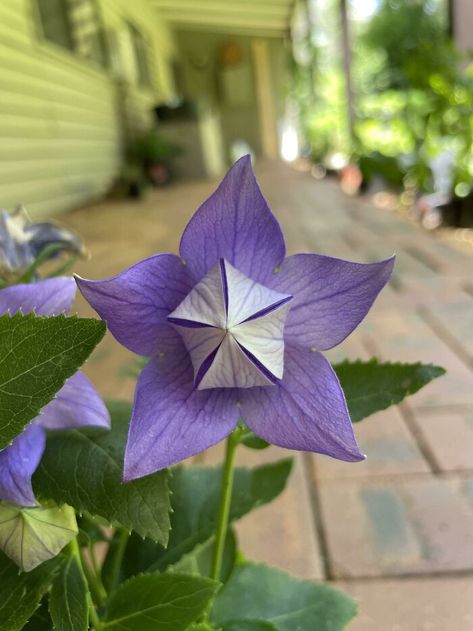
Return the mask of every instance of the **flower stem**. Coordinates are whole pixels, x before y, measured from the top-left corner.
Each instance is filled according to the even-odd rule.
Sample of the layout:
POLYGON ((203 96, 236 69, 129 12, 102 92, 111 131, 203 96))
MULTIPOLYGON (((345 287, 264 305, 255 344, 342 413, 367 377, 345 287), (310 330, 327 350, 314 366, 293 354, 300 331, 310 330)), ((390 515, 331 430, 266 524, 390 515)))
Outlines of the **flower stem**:
MULTIPOLYGON (((70 542, 71 551, 76 558, 85 581, 90 589, 91 585, 89 581, 89 577, 91 573, 83 559, 78 543, 77 537, 70 542)), ((89 611, 89 615, 90 621, 95 631, 102 631, 103 625, 99 618, 93 601, 91 596, 91 592, 87 590, 87 600, 89 611)))
POLYGON ((120 577, 120 572, 124 554, 128 542, 129 532, 124 528, 120 528, 116 534, 116 539, 113 543, 114 547, 111 565, 110 577, 109 592, 113 592, 117 587, 120 577))
POLYGON ((107 598, 107 593, 100 578, 91 568, 88 562, 84 558, 77 543, 77 553, 81 564, 81 568, 88 585, 94 601, 99 606, 101 606, 107 598))
POLYGON ((215 580, 220 580, 225 541, 228 529, 229 518, 233 487, 234 473, 234 466, 236 453, 236 449, 240 442, 242 434, 242 429, 238 428, 228 436, 226 444, 226 450, 223 471, 219 510, 215 539, 211 573, 211 577, 215 580))

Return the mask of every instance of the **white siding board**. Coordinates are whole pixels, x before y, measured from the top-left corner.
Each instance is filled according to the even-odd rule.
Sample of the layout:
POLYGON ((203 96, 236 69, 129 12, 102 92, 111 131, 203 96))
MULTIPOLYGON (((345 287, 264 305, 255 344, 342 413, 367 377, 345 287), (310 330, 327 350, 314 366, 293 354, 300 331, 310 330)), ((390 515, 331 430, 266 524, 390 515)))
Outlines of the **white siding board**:
POLYGON ((126 29, 126 20, 132 21, 149 35, 154 51, 150 64, 154 78, 154 89, 143 89, 125 80, 124 97, 119 92, 109 70, 96 67, 93 63, 80 60, 71 53, 39 39, 32 0, 0 0, 0 207, 13 207, 20 202, 25 203, 32 215, 54 214, 93 200, 107 191, 121 168, 122 152, 123 122, 127 131, 146 128, 152 121, 150 107, 171 94, 172 86, 165 80, 172 51, 172 39, 146 0, 98 0, 105 29, 126 29), (125 98, 125 104, 118 104, 119 98, 125 98), (120 120, 124 109, 125 121, 120 120))

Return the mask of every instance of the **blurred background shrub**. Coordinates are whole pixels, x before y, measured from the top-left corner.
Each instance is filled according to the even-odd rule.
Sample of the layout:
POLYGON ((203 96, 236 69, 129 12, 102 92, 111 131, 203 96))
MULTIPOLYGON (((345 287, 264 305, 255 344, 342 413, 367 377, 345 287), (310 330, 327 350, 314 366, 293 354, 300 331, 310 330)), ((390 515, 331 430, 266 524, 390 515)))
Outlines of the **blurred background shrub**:
POLYGON ((347 113, 347 94, 339 47, 341 40, 338 0, 321 2, 309 44, 312 49, 312 73, 295 72, 295 84, 307 150, 313 160, 329 168, 342 169, 350 163, 358 165, 361 173, 360 181, 365 188, 376 186, 376 182, 393 189, 413 188, 417 194, 436 193, 435 204, 470 197, 473 186, 473 67, 469 59, 460 55, 449 35, 447 3, 439 0, 381 0, 377 3, 353 2, 351 6, 351 78, 353 94, 353 124, 351 130, 347 113), (305 82, 313 82, 313 89, 300 87, 305 82), (323 8, 324 20, 318 19, 323 8), (372 5, 372 11, 366 11, 368 5, 372 5))

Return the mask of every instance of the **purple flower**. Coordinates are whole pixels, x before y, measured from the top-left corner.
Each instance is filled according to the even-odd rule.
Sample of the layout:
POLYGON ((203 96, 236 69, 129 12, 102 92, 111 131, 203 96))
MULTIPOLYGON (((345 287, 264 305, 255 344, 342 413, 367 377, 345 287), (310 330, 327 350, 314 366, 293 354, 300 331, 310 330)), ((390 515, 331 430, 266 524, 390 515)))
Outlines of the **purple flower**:
POLYGON ((232 431, 240 419, 262 439, 285 448, 318 452, 349 462, 364 459, 357 446, 341 386, 331 366, 320 351, 332 348, 348 336, 364 317, 392 273, 393 259, 365 265, 314 254, 300 254, 285 258, 285 244, 281 229, 262 195, 254 177, 249 156, 236 162, 216 191, 196 212, 183 233, 179 256, 161 253, 138 263, 113 278, 97 281, 77 280, 81 292, 105 321, 118 341, 131 350, 152 359, 139 376, 125 457, 124 480, 139 478, 191 456, 219 442, 232 431))
MULTIPOLYGON (((10 446, 0 451, 0 499, 24 506, 35 506, 36 502, 32 488, 31 478, 41 459, 46 443, 45 430, 66 429, 86 426, 109 427, 110 421, 108 412, 102 400, 88 379, 80 371, 68 380, 53 400, 42 409, 40 415, 29 424, 21 435, 17 436, 10 446)), ((73 278, 58 277, 31 284, 19 284, 0 290, 0 314, 8 313, 13 314, 20 310, 25 314, 34 310, 39 315, 52 315, 69 311, 75 296, 76 288, 73 278)))
POLYGON ((31 223, 21 205, 15 212, 9 213, 4 210, 0 210, 0 277, 7 281, 11 281, 21 276, 47 246, 54 244, 58 248, 50 254, 49 259, 57 256, 59 252, 63 251, 78 255, 84 253, 83 245, 79 237, 67 229, 49 222, 31 223))

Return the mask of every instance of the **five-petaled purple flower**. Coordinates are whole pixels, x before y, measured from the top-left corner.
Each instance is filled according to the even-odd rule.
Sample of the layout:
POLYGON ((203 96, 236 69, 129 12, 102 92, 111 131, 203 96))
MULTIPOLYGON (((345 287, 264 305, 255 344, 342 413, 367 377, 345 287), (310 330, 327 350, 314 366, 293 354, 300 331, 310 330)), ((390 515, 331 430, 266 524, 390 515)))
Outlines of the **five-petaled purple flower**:
MULTIPOLYGON (((16 437, 11 445, 0 451, 0 499, 22 506, 35 506, 36 502, 32 487, 31 478, 39 464, 45 448, 46 430, 68 429, 86 426, 110 427, 110 419, 107 409, 93 386, 83 373, 78 372, 68 380, 53 400, 42 409, 40 415, 27 426, 23 433, 16 437)), ((77 287, 71 277, 58 277, 31 284, 19 284, 0 290, 0 314, 8 313, 13 314, 21 310, 25 314, 34 311, 39 315, 52 315, 70 311, 77 287)))
POLYGON ((394 259, 364 265, 315 254, 299 254, 285 258, 285 243, 279 224, 271 212, 255 180, 249 156, 236 162, 216 191, 195 213, 181 237, 180 256, 166 253, 149 257, 110 279, 93 281, 76 278, 81 292, 105 321, 116 339, 132 351, 152 358, 138 379, 125 457, 124 480, 136 479, 173 464, 216 444, 233 430, 240 419, 260 437, 273 444, 291 449, 319 452, 349 462, 363 459, 356 442, 343 393, 334 371, 320 351, 330 349, 348 336, 364 317, 391 275, 394 259))

